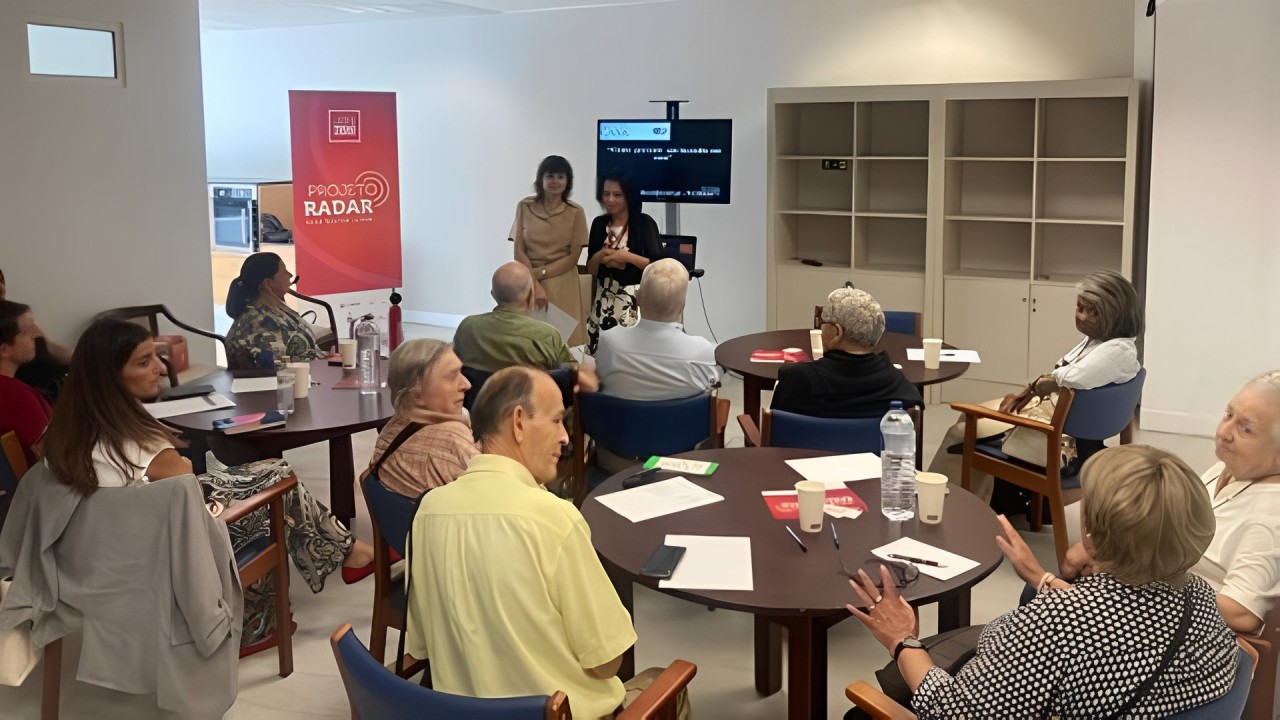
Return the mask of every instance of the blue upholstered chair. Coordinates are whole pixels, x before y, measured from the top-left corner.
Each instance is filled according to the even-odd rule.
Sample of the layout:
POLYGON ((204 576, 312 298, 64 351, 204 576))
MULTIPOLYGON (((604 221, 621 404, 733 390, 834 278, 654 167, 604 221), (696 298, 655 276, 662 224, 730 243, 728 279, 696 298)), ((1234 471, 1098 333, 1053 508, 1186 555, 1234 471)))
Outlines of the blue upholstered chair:
MULTIPOLYGON (((566 407, 572 407, 575 386, 577 382, 577 370, 571 366, 552 369, 549 373, 561 389, 564 402, 566 407)), ((463 366, 461 372, 472 385, 464 395, 464 406, 469 412, 481 388, 493 373, 469 367, 463 366)))
POLYGON ((1042 497, 1047 498, 1054 531, 1055 546, 1060 567, 1064 559, 1068 545, 1064 506, 1079 499, 1079 476, 1063 475, 1060 450, 1062 435, 1067 434, 1078 439, 1103 440, 1118 435, 1126 439, 1124 432, 1133 419, 1146 375, 1145 369, 1129 381, 1088 390, 1060 389, 1052 420, 1048 424, 976 405, 952 402, 951 407, 965 415, 966 425, 961 478, 961 486, 970 490, 972 471, 983 472, 1032 492, 1030 526, 1034 532, 1041 528, 1042 497), (1042 467, 1005 454, 998 443, 980 443, 975 435, 978 418, 989 418, 1020 427, 1028 428, 1046 434, 1046 458, 1042 467))
MULTIPOLYGON (((759 430, 748 414, 738 415, 738 422, 743 432, 746 446, 799 448, 844 453, 880 453, 883 449, 883 439, 879 430, 880 416, 868 418, 819 418, 778 410, 763 410, 759 430)), ((919 462, 921 446, 921 408, 907 408, 917 430, 917 466, 919 462)))
MULTIPOLYGON (((376 472, 370 470, 361 481, 361 489, 369 510, 374 533, 374 569, 375 591, 371 629, 370 652, 381 663, 385 658, 387 629, 394 628, 404 634, 406 600, 404 584, 391 576, 392 551, 402 558, 406 556, 406 539, 422 498, 410 498, 387 489, 382 483, 376 472)), ((416 663, 400 671, 406 676, 411 676, 424 668, 426 663, 416 663)))
MULTIPOLYGON (((885 331, 909 335, 919 336, 923 333, 921 313, 906 311, 898 311, 884 310, 885 320, 885 331)), ((821 314, 823 309, 823 305, 816 305, 815 309, 813 329, 821 329, 821 314)))

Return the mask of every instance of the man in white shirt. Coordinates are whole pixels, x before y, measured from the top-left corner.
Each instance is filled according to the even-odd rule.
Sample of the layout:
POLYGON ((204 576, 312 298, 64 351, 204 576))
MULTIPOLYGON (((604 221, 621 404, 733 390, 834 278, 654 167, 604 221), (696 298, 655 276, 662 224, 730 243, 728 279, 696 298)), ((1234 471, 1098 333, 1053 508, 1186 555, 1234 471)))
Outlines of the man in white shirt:
POLYGON ((719 381, 719 368, 714 359, 715 344, 702 337, 686 334, 680 321, 684 310, 689 279, 688 271, 678 260, 667 258, 650 264, 644 270, 637 295, 641 318, 635 326, 627 328, 619 327, 601 333, 595 357, 602 392, 623 399, 653 401, 686 397, 706 391, 719 381))

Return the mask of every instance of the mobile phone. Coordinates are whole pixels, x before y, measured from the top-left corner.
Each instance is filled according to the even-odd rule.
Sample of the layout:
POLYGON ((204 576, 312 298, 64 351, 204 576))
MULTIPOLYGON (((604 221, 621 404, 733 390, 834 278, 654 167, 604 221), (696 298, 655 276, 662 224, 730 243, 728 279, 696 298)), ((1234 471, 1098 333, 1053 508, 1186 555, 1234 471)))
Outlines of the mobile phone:
POLYGON ((671 546, 663 544, 656 548, 645 562, 640 571, 642 576, 664 579, 670 578, 685 552, 687 548, 680 546, 671 546))
POLYGON ((211 385, 203 384, 202 385, 182 386, 170 389, 162 394, 161 400, 174 400, 207 395, 211 394, 215 392, 215 388, 211 385))

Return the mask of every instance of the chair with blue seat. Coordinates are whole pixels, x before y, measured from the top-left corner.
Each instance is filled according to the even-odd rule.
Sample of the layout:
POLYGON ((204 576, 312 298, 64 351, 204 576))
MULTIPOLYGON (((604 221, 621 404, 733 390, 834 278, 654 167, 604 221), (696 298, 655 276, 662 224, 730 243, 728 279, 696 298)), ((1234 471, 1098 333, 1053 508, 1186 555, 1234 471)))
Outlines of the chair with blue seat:
MULTIPOLYGON (((422 498, 410 498, 387 489, 382 483, 376 470, 371 470, 361 479, 361 489, 370 513, 373 530, 375 595, 371 628, 370 651, 379 662, 384 661, 388 628, 398 629, 403 637, 405 630, 406 595, 403 582, 393 578, 391 572, 393 551, 401 557, 406 557, 406 539, 411 529, 413 520, 422 498)), ((399 670, 402 676, 409 677, 424 669, 426 665, 424 660, 399 670)))
MULTIPOLYGON (((882 416, 866 418, 820 418, 779 410, 766 409, 762 413, 759 430, 747 413, 737 417, 743 433, 746 446, 799 448, 844 453, 880 453, 883 449, 883 439, 879 426, 882 416)), ((922 445, 920 441, 921 422, 920 407, 907 408, 917 430, 917 459, 922 445)))
POLYGON ((1086 390, 1060 389, 1053 416, 1048 424, 1016 415, 966 403, 952 403, 951 407, 964 415, 966 420, 961 480, 963 489, 970 489, 972 472, 984 472, 1029 491, 1031 495, 1030 528, 1037 532, 1042 524, 1042 497, 1047 499, 1054 532, 1055 547, 1060 568, 1064 560, 1068 544, 1064 507, 1080 498, 1079 474, 1064 475, 1060 450, 1062 436, 1067 435, 1079 439, 1101 441, 1119 435, 1122 443, 1127 441, 1127 429, 1132 423, 1146 375, 1145 369, 1140 369, 1137 375, 1129 381, 1086 390), (981 418, 988 418, 1046 434, 1046 457, 1043 466, 1017 459, 1004 453, 999 443, 978 442, 976 421, 981 418))
MULTIPOLYGON (((577 381, 577 370, 572 364, 547 371, 562 391, 562 396, 566 407, 573 407, 575 387, 577 381)), ((480 390, 493 372, 481 370, 463 365, 461 372, 472 385, 465 394, 463 404, 468 411, 471 409, 480 390)))
MULTIPOLYGON (((884 310, 885 322, 885 331, 917 336, 923 335, 922 314, 917 312, 884 310)), ((818 304, 815 308, 813 329, 821 329, 821 317, 823 306, 818 304)))

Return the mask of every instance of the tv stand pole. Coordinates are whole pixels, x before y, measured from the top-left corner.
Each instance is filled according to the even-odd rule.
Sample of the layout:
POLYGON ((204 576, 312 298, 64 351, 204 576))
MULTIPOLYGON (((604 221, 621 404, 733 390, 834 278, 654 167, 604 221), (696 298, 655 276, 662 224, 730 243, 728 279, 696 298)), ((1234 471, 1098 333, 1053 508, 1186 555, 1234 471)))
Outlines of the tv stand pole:
MULTIPOLYGON (((680 235, 680 203, 665 202, 665 216, 664 229, 666 235, 680 235)), ((666 107, 666 120, 679 120, 680 104, 690 102, 686 100, 651 100, 650 103, 664 103, 666 107)))

